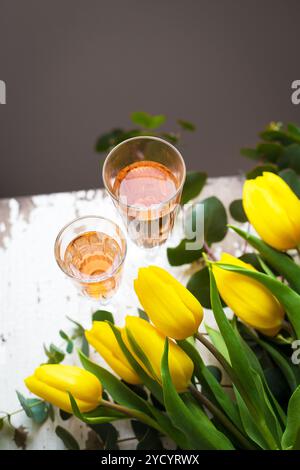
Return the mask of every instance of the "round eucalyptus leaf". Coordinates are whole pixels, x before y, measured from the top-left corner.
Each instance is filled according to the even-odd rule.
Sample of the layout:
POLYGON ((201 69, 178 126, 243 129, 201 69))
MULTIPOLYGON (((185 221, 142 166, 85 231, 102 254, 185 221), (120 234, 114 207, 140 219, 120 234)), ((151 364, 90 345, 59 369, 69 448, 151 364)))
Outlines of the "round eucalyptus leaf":
POLYGON ((214 196, 208 198, 203 201, 204 207, 204 238, 207 244, 210 245, 215 242, 223 240, 226 235, 227 231, 227 216, 226 211, 224 206, 220 200, 214 196))
POLYGON ((248 220, 243 207, 242 199, 238 199, 233 201, 232 201, 229 207, 229 210, 231 215, 233 219, 241 223, 245 223, 248 220))
POLYGON ((187 244, 190 240, 184 239, 175 247, 171 247, 167 249, 168 260, 171 266, 180 266, 185 264, 189 264, 201 258, 203 249, 197 250, 187 250, 187 244))
POLYGON ((211 309, 210 294, 210 285, 209 272, 207 267, 204 267, 203 269, 193 274, 187 284, 187 288, 199 301, 204 308, 211 309))
POLYGON ((191 172, 187 172, 186 178, 183 189, 181 200, 182 206, 199 195, 205 185, 207 178, 207 174, 204 172, 189 171, 191 172))
POLYGON ((57 426, 55 430, 56 435, 62 440, 65 446, 68 450, 80 450, 80 448, 78 443, 69 431, 68 431, 64 428, 60 426, 57 426))
POLYGON ((254 179, 259 176, 262 176, 263 172, 268 172, 277 173, 278 171, 278 167, 275 165, 271 164, 267 164, 265 165, 259 165, 254 168, 248 172, 246 174, 246 178, 249 179, 254 179))
POLYGON ((114 324, 114 320, 113 315, 111 312, 104 310, 97 310, 97 311, 93 313, 92 318, 93 321, 108 321, 114 324))
POLYGON ((280 177, 286 182, 299 198, 300 198, 300 178, 293 169, 289 168, 289 169, 282 170, 279 174, 280 177))

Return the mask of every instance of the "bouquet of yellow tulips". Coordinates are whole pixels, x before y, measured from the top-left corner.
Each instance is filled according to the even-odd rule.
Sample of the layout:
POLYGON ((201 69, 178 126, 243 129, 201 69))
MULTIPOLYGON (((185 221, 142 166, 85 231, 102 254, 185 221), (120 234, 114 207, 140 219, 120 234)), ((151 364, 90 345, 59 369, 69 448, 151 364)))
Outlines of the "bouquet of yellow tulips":
MULTIPOLYGON (((209 281, 209 305, 203 305, 213 311, 218 330, 207 329, 208 335, 200 332, 199 328, 205 314, 201 303, 204 277, 200 269, 186 288, 165 270, 157 266, 141 267, 133 287, 143 308, 143 317, 127 316, 125 326, 116 326, 112 320, 94 321, 90 330, 85 331, 85 337, 109 366, 109 370, 92 361, 86 354, 79 352, 82 368, 59 364, 42 364, 24 381, 31 392, 92 426, 124 419, 135 419, 162 435, 170 437, 179 448, 199 450, 281 450, 300 449, 300 370, 297 349, 300 344, 300 268, 297 262, 300 244, 300 200, 291 187, 277 174, 267 171, 254 178, 245 181, 242 200, 244 217, 254 230, 243 231, 240 227, 229 226, 254 250, 247 260, 225 253, 216 261, 207 247, 197 252, 194 258, 189 253, 188 262, 201 258, 205 263, 205 268, 209 281), (216 359, 232 383, 232 394, 223 388, 213 368, 206 365, 202 358, 203 347, 207 349, 216 359), (281 387, 277 387, 269 373, 271 369, 279 374, 281 387)), ((170 263, 176 264, 176 255, 180 249, 180 259, 184 259, 181 245, 168 251, 170 263)))

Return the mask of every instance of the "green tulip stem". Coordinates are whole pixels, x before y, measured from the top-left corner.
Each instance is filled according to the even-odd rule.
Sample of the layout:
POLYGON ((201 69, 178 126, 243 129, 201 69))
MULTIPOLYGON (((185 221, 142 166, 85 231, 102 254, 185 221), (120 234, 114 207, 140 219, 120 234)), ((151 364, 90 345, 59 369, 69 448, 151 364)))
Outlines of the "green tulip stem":
POLYGON ((196 339, 198 339, 211 353, 219 362, 230 377, 232 377, 232 369, 230 365, 226 359, 224 357, 210 341, 202 334, 198 332, 195 335, 196 339))
POLYGON ((203 394, 192 384, 189 387, 189 389, 196 400, 203 405, 223 424, 225 428, 229 430, 232 434, 238 441, 242 445, 245 450, 254 450, 258 448, 251 444, 248 440, 236 427, 218 407, 217 407, 203 394))
POLYGON ((101 404, 106 407, 122 413, 130 417, 131 418, 135 418, 154 428, 163 434, 165 434, 165 431, 159 426, 157 422, 146 414, 138 410, 129 408, 106 400, 101 400, 101 404))

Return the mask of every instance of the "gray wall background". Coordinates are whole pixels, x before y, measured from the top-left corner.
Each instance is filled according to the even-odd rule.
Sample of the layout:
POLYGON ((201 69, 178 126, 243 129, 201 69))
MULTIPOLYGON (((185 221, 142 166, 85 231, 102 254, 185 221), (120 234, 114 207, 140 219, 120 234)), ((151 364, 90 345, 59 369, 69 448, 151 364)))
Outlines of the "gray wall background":
POLYGON ((299 33, 300 1, 294 0, 86 0, 0 0, 0 78, 7 83, 7 105, 0 105, 0 197, 97 187, 102 186, 98 156, 93 149, 97 136, 115 126, 129 126, 129 112, 139 110, 167 114, 170 118, 168 128, 172 128, 177 117, 193 121, 197 126, 197 134, 188 136, 182 149, 188 168, 206 170, 212 175, 236 174, 250 165, 239 153, 240 147, 255 144, 257 132, 271 120, 293 121, 300 122, 300 106, 291 105, 291 81, 300 79, 299 60, 299 33))

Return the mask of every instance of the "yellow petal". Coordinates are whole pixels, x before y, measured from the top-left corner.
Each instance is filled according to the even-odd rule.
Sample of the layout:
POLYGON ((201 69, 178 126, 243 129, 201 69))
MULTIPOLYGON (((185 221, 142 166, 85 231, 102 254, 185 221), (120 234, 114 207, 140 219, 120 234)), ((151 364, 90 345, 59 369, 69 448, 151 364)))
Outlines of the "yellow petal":
POLYGON ((94 402, 100 399, 102 394, 102 386, 96 376, 86 370, 73 366, 57 364, 48 364, 40 366, 36 369, 34 375, 36 379, 44 384, 61 391, 69 391, 76 398, 88 402, 92 401, 94 402))
POLYGON ((272 173, 264 172, 263 176, 258 177, 254 180, 247 180, 244 185, 243 194, 243 203, 244 209, 249 220, 262 239, 275 248, 279 250, 286 250, 297 246, 300 242, 300 201, 290 188, 279 176, 272 173))
MULTIPOLYGON (((126 329, 122 332, 122 336, 126 345, 142 368, 154 379, 161 383, 161 361, 164 349, 165 337, 159 330, 144 320, 137 317, 126 316, 126 329), (126 330, 130 332, 149 361, 154 372, 154 376, 147 368, 140 358, 131 347, 130 343, 127 336, 126 330)), ((186 390, 192 375, 194 366, 192 361, 180 347, 173 341, 169 339, 169 367, 172 380, 176 389, 181 392, 186 390)))
MULTIPOLYGON (((154 324, 166 335, 178 339, 183 339, 195 333, 199 326, 201 319, 202 308, 198 306, 198 311, 195 313, 188 308, 180 295, 181 291, 175 282, 166 282, 166 279, 160 275, 157 275, 157 271, 153 268, 140 268, 138 278, 135 284, 135 288, 140 301, 154 324)), ((197 301, 193 303, 188 295, 184 297, 195 307, 197 301)))
POLYGON ((186 288, 175 278, 167 271, 157 266, 149 266, 149 269, 155 273, 161 280, 168 284, 172 285, 176 291, 187 308, 192 311, 197 318, 199 322, 199 324, 202 319, 203 315, 203 310, 201 305, 199 301, 192 295, 190 291, 186 288))
POLYGON ((91 330, 85 331, 85 335, 88 341, 97 351, 111 368, 115 372, 123 379, 127 382, 133 384, 138 384, 142 382, 139 377, 132 368, 120 347, 110 326, 105 322, 95 321, 91 330))
MULTIPOLYGON (((72 414, 72 409, 69 397, 67 393, 56 389, 40 381, 33 375, 25 379, 25 383, 28 389, 37 396, 67 412, 72 414)), ((76 402, 81 412, 85 412, 90 411, 96 408, 99 404, 101 400, 93 401, 84 401, 76 398, 76 402)))
MULTIPOLYGON (((241 320, 253 327, 263 331, 269 331, 269 335, 273 331, 277 332, 280 328, 284 317, 284 310, 275 297, 261 284, 257 281, 249 278, 241 274, 227 271, 218 267, 217 263, 213 265, 213 271, 218 289, 221 296, 225 302, 241 320)), ((243 267, 254 270, 254 268, 232 256, 227 254, 223 254, 220 261, 225 264, 229 264, 243 267)))

